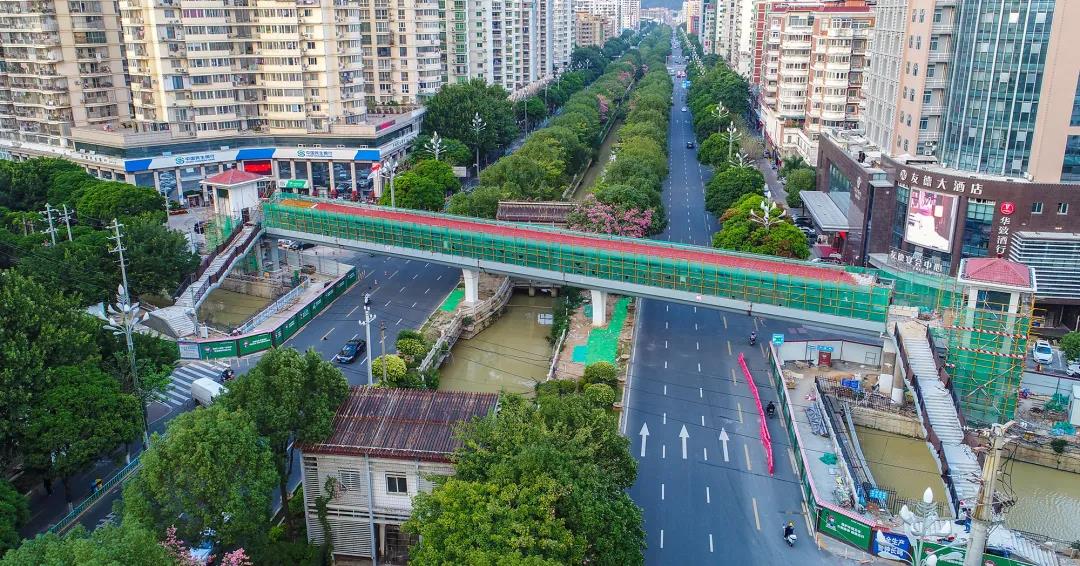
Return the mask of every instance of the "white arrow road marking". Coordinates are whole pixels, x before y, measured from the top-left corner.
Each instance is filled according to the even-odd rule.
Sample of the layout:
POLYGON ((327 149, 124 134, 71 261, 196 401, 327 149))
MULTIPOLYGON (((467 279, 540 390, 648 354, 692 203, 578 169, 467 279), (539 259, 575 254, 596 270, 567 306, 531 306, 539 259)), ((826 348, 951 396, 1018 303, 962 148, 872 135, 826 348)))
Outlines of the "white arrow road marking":
POLYGON ((649 430, 646 423, 643 422, 643 424, 640 430, 639 434, 641 437, 641 444, 640 457, 643 458, 645 457, 647 439, 649 435, 649 430))
POLYGON ((729 436, 726 432, 726 430, 722 427, 719 438, 722 444, 724 460, 725 462, 729 462, 729 457, 728 446, 729 436))
POLYGON ((687 440, 689 436, 685 425, 683 425, 679 434, 679 438, 681 439, 682 453, 682 458, 687 460, 687 440))

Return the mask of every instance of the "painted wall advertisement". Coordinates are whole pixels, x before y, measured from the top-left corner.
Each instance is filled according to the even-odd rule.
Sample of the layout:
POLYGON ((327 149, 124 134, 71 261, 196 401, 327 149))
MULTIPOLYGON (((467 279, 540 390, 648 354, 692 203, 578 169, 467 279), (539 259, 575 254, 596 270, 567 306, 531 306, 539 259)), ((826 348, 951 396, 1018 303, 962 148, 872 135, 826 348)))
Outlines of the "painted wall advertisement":
MULTIPOLYGON (((938 559, 937 565, 941 566, 963 566, 964 561, 966 554, 966 548, 950 548, 930 542, 925 542, 923 546, 923 559, 925 564, 925 557, 931 554, 935 555, 938 559)), ((984 553, 981 562, 982 566, 1022 566, 1030 564, 1030 562, 984 553)))
POLYGON ((952 239, 958 202, 957 196, 921 190, 912 187, 910 193, 904 240, 910 243, 939 251, 950 252, 952 239))
POLYGON ((829 509, 821 509, 818 529, 825 534, 853 545, 864 550, 870 548, 871 532, 871 527, 847 516, 829 509))

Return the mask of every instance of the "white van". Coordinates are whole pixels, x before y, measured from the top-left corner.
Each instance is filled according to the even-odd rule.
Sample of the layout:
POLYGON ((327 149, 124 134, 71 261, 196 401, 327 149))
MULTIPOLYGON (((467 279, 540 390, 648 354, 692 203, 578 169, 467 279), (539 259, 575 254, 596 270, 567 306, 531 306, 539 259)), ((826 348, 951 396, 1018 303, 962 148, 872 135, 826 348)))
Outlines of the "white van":
POLYGON ((210 378, 198 378, 192 382, 190 390, 191 396, 195 403, 206 407, 210 406, 213 402, 215 398, 222 394, 226 389, 223 385, 210 378))

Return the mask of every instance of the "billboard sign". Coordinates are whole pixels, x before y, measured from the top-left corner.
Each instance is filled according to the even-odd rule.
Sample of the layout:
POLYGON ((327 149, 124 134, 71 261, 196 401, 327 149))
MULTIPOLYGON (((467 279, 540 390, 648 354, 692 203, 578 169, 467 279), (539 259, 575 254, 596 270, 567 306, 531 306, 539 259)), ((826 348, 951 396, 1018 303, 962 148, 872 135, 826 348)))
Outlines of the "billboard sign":
POLYGON ((958 196, 911 188, 910 192, 904 240, 910 243, 938 251, 947 252, 951 250, 952 238, 958 204, 958 196))
POLYGON ((873 554, 879 557, 906 562, 910 560, 912 549, 911 543, 908 537, 901 533, 879 531, 875 535, 873 542, 873 554))
POLYGON ((829 536, 845 542, 863 550, 869 549, 871 540, 871 527, 846 515, 827 509, 822 509, 819 518, 819 530, 829 536))

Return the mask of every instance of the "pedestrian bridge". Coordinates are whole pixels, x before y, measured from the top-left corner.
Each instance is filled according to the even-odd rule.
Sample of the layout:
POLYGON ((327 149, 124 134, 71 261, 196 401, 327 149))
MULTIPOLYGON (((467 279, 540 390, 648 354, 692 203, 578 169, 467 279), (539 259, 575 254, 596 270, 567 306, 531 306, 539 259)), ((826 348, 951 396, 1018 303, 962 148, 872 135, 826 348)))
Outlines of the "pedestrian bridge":
POLYGON ((500 222, 289 195, 263 203, 263 225, 270 236, 436 262, 465 269, 467 287, 475 284, 475 273, 479 270, 595 290, 599 290, 847 328, 884 331, 892 289, 876 282, 873 277, 850 273, 839 267, 655 241, 604 236, 546 227, 500 222))

